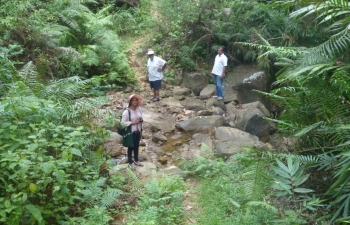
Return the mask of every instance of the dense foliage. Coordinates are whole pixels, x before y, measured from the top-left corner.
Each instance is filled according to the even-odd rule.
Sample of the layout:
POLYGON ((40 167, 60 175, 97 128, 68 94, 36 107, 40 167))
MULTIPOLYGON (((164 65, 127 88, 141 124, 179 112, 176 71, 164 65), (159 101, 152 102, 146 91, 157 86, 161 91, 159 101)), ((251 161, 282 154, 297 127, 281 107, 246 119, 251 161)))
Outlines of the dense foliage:
POLYGON ((113 204, 124 192, 122 182, 112 182, 115 177, 105 179, 107 163, 102 145, 105 138, 109 137, 109 133, 105 128, 104 121, 116 122, 117 114, 102 109, 103 105, 110 104, 101 91, 107 88, 120 88, 127 84, 133 84, 136 80, 129 67, 125 45, 117 33, 127 34, 140 32, 141 28, 147 25, 143 9, 116 8, 113 4, 97 5, 95 1, 69 1, 65 0, 43 1, 30 0, 26 1, 13 0, 0 2, 0 167, 2 174, 0 178, 0 224, 107 224, 112 220, 113 204), (140 16, 135 21, 134 16, 140 16), (131 24, 135 25, 127 30, 131 24))
MULTIPOLYGON (((348 28, 350 4, 344 0, 314 1, 302 0, 284 1, 193 0, 157 1, 157 5, 144 0, 139 8, 118 7, 114 1, 72 0, 39 1, 35 0, 0 0, 0 168, 3 174, 0 178, 0 222, 6 224, 107 224, 119 213, 129 213, 128 222, 150 224, 182 224, 185 214, 181 206, 184 184, 181 178, 154 180, 143 186, 130 170, 128 172, 136 192, 124 187, 124 179, 116 175, 107 179, 100 174, 100 165, 106 162, 101 145, 108 133, 99 121, 107 120, 105 111, 100 109, 106 102, 102 90, 136 83, 136 79, 128 64, 125 39, 141 34, 145 28, 152 39, 146 45, 168 60, 171 77, 177 72, 207 69, 206 61, 213 56, 218 46, 225 45, 231 66, 236 63, 257 62, 264 69, 277 77, 272 93, 261 93, 283 109, 276 122, 280 133, 295 138, 296 142, 289 155, 249 152, 237 155, 231 159, 235 163, 226 163, 220 160, 202 158, 189 162, 183 167, 202 181, 199 204, 202 210, 197 219, 202 224, 274 224, 310 224, 349 223, 350 214, 349 109, 350 103, 349 52, 350 40, 348 28), (122 203, 118 209, 115 205, 119 198, 122 203), (158 24, 149 16, 158 17, 158 24), (132 198, 139 200, 131 206, 132 198), (151 7, 158 7, 157 11, 151 11, 151 7), (128 197, 129 203, 122 202, 128 197)), ((114 122, 116 116, 108 112, 114 122)))
POLYGON ((91 0, 82 1, 78 0, 65 1, 67 0, 42 1, 30 0, 28 1, 13 0, 9 1, 1 1, 0 14, 1 19, 0 26, 0 45, 6 47, 17 45, 19 54, 12 56, 11 60, 24 63, 31 62, 37 67, 38 77, 43 80, 76 76, 88 78, 98 77, 102 85, 113 84, 119 88, 126 84, 135 83, 134 72, 129 68, 125 44, 119 36, 119 34, 137 33, 151 21, 145 20, 145 10, 141 9, 116 8, 113 4, 107 4, 97 5, 95 1, 91 0))
POLYGON ((324 215, 319 221, 329 220, 329 223, 348 223, 350 202, 349 193, 349 99, 349 43, 348 22, 349 2, 342 0, 318 1, 210 1, 202 0, 200 1, 161 1, 160 5, 164 19, 154 40, 157 51, 168 57, 176 69, 188 71, 204 69, 203 63, 221 44, 227 48, 226 53, 231 64, 236 63, 257 61, 261 67, 278 78, 272 93, 261 93, 268 97, 282 109, 278 119, 273 121, 278 122, 279 133, 290 136, 297 140, 296 145, 291 150, 293 154, 301 155, 302 159, 313 163, 309 169, 298 162, 286 158, 276 161, 278 167, 270 168, 283 177, 274 181, 280 184, 274 186, 281 194, 296 196, 296 201, 304 201, 306 207, 311 202, 316 203, 327 202, 324 215), (301 189, 293 186, 294 178, 300 182, 315 182, 310 189, 301 189), (305 169, 311 172, 309 176, 299 174, 305 169), (310 190, 316 188, 315 195, 307 194, 310 190), (177 48, 181 51, 171 51, 177 48), (296 190, 301 192, 294 195, 296 190))
MULTIPOLYGON (((203 69, 206 65, 206 61, 211 57, 215 55, 216 51, 219 46, 225 46, 226 50, 225 52, 229 59, 231 65, 238 63, 255 62, 259 52, 253 49, 235 45, 235 42, 243 42, 256 43, 260 41, 256 32, 264 36, 271 44, 275 44, 281 46, 298 46, 299 44, 311 46, 320 43, 324 40, 323 33, 315 24, 309 22, 301 19, 297 20, 291 20, 288 16, 288 10, 283 10, 283 7, 274 8, 273 5, 257 2, 259 1, 230 1, 226 0, 214 1, 207 0, 169 1, 163 1, 159 2, 159 10, 161 13, 162 21, 159 26, 155 28, 155 34, 153 40, 155 50, 167 58, 170 64, 175 69, 182 71, 193 71, 203 69)), ((259 61, 266 69, 272 65, 259 61)))

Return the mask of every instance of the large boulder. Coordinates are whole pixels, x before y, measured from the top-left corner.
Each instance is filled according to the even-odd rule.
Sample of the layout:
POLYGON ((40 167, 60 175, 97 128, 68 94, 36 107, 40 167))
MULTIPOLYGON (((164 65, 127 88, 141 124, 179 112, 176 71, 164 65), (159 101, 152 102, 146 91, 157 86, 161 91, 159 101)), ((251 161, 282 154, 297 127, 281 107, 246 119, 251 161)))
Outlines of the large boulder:
POLYGON ((225 86, 224 84, 224 99, 223 99, 225 103, 231 102, 237 100, 238 100, 237 95, 237 91, 232 87, 234 86, 226 84, 225 86))
POLYGON ((213 154, 213 146, 214 148, 213 142, 209 134, 203 134, 197 133, 192 136, 192 140, 189 141, 189 158, 195 158, 199 156, 205 157, 208 155, 213 154))
POLYGON ((185 87, 175 87, 173 90, 173 95, 182 96, 189 96, 191 94, 191 90, 185 87))
POLYGON ((206 109, 204 103, 201 101, 197 99, 192 98, 188 98, 190 99, 187 99, 181 102, 181 104, 185 109, 190 110, 197 111, 204 110, 206 109))
POLYGON ((264 148, 267 148, 265 144, 259 141, 259 138, 246 132, 234 128, 226 127, 218 127, 215 131, 215 147, 217 150, 219 155, 223 156, 224 157, 228 157, 232 155, 243 151, 244 147, 248 147, 255 148, 260 150, 264 148))
POLYGON ((270 92, 271 86, 271 85, 273 81, 272 77, 266 74, 265 72, 260 71, 253 74, 249 77, 243 80, 243 83, 239 84, 235 87, 237 91, 237 98, 239 102, 239 103, 243 104, 258 101, 262 102, 268 109, 270 107, 270 103, 268 99, 259 93, 253 90, 256 90, 266 92, 270 92))
POLYGON ((117 133, 113 132, 111 132, 111 134, 109 138, 107 139, 105 139, 103 146, 107 154, 114 156, 121 154, 121 149, 120 144, 122 143, 123 137, 117 133))
POLYGON ((184 121, 178 122, 175 125, 176 128, 181 131, 191 132, 196 133, 194 132, 201 133, 205 133, 210 132, 213 128, 226 125, 226 123, 224 117, 220 116, 207 116, 203 117, 195 117, 184 121))
POLYGON ((246 104, 242 104, 242 107, 237 107, 237 105, 232 103, 230 103, 226 104, 226 112, 228 116, 232 116, 234 119, 234 121, 231 121, 236 124, 236 128, 241 130, 245 130, 247 123, 253 116, 257 115, 261 117, 269 117, 270 115, 269 111, 266 108, 260 101, 246 104))
POLYGON ((179 71, 175 70, 175 76, 173 82, 173 84, 178 86, 181 85, 184 76, 182 71, 179 71))
POLYGON ((208 85, 208 77, 203 73, 197 72, 193 72, 195 73, 190 73, 184 74, 184 77, 181 85, 186 87, 190 89, 194 94, 194 95, 198 96, 203 89, 208 85))
POLYGON ((213 84, 209 84, 203 89, 202 89, 199 96, 202 96, 209 97, 215 94, 216 90, 216 86, 213 84))
POLYGON ((205 106, 208 110, 209 109, 213 107, 218 107, 225 111, 226 109, 224 101, 215 99, 213 98, 209 98, 206 103, 205 106))
POLYGON ((244 131, 256 136, 259 137, 259 140, 266 143, 269 138, 271 133, 276 129, 274 124, 270 121, 269 121, 258 115, 254 115, 254 116, 250 118, 247 122, 245 126, 244 131))
MULTIPOLYGON (((174 131, 175 129, 173 125, 167 121, 161 113, 154 112, 142 107, 143 119, 145 123, 144 124, 144 130, 149 127, 152 132, 156 132, 161 131, 164 133, 170 133, 174 131)), ((176 106, 181 106, 179 102, 177 101, 173 101, 174 105, 179 104, 176 106)), ((169 103, 172 103, 172 101, 169 101, 169 103)))

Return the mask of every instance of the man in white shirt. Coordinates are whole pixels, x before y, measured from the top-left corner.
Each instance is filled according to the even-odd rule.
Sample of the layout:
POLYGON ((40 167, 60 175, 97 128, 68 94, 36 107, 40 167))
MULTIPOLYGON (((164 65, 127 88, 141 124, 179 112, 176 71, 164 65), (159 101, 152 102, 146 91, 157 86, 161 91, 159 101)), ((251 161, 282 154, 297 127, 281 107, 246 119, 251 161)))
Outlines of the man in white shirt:
POLYGON ((148 69, 148 75, 147 75, 149 80, 151 89, 153 89, 154 95, 152 99, 150 99, 154 102, 160 100, 159 95, 159 91, 161 88, 161 82, 164 75, 163 76, 163 71, 164 71, 167 65, 166 61, 156 56, 155 55, 154 51, 151 50, 147 52, 149 57, 147 65, 148 69))
POLYGON ((218 50, 218 55, 216 56, 213 68, 210 74, 213 78, 214 76, 214 80, 216 87, 216 95, 214 96, 212 96, 218 100, 222 100, 224 98, 223 81, 224 76, 225 78, 225 73, 227 65, 227 58, 224 54, 223 51, 223 47, 219 47, 218 50))

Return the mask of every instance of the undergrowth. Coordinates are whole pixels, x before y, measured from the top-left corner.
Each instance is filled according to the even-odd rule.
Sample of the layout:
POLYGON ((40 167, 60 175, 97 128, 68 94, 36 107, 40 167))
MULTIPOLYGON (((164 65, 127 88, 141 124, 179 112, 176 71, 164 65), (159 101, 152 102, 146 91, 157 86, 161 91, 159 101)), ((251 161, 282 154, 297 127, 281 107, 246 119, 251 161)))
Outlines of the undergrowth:
POLYGON ((199 181, 201 186, 197 189, 198 195, 197 203, 196 217, 198 224, 204 225, 261 224, 328 224, 324 217, 327 213, 323 207, 322 202, 315 194, 299 193, 296 191, 305 190, 298 185, 304 184, 308 177, 305 173, 304 168, 296 158, 292 159, 285 157, 276 163, 275 159, 279 155, 274 153, 275 157, 271 157, 271 154, 267 154, 250 149, 247 149, 243 152, 235 155, 225 162, 221 159, 208 159, 200 157, 195 160, 184 162, 181 167, 191 176, 199 181), (288 182, 274 173, 279 167, 295 169, 297 174, 292 176, 291 180, 299 178, 299 183, 289 188, 286 186, 286 192, 282 197, 279 190, 273 187, 281 181, 288 182), (282 166, 283 163, 287 163, 287 166, 282 166))

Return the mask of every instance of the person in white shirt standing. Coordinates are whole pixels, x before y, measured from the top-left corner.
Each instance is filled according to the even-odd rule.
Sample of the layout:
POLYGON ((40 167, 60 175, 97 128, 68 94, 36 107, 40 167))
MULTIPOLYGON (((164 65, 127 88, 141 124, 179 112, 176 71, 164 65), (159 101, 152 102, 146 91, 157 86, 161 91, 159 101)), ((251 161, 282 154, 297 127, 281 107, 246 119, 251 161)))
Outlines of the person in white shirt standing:
POLYGON ((223 51, 223 47, 219 47, 218 50, 218 55, 216 56, 213 68, 210 74, 213 78, 214 76, 214 80, 216 87, 216 95, 214 96, 212 96, 218 100, 222 100, 224 98, 223 81, 224 76, 225 78, 225 73, 227 65, 227 58, 224 54, 223 51))
POLYGON ((161 88, 161 83, 164 76, 163 73, 167 65, 166 61, 156 56, 155 55, 154 51, 151 50, 147 52, 149 57, 147 65, 148 69, 148 79, 150 83, 150 86, 153 91, 154 95, 151 100, 154 102, 160 100, 159 96, 159 92, 161 88))

